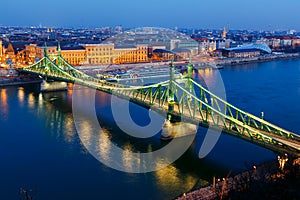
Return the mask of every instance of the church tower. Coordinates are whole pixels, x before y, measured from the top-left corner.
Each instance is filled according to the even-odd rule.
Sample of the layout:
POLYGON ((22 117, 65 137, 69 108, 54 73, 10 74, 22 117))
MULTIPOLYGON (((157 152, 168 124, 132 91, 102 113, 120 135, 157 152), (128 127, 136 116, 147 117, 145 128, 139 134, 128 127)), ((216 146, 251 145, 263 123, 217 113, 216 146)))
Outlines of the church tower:
POLYGON ((4 56, 4 52, 3 43, 1 39, 0 40, 0 64, 2 64, 3 63, 5 59, 4 56))
POLYGON ((3 54, 3 44, 1 39, 0 41, 0 60, 2 58, 3 54))
POLYGON ((227 33, 225 26, 222 33, 222 38, 225 39, 226 39, 227 33))

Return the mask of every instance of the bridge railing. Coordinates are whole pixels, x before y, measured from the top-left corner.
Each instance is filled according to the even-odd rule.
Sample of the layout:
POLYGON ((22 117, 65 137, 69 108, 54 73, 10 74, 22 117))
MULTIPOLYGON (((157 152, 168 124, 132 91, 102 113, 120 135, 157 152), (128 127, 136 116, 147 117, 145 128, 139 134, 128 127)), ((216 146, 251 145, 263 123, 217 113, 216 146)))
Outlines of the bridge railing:
POLYGON ((229 116, 247 125, 263 131, 264 131, 277 135, 282 136, 299 141, 300 141, 300 136, 296 134, 286 130, 267 121, 263 119, 259 118, 232 105, 227 102, 214 94, 208 90, 198 83, 191 79, 190 81, 200 90, 200 99, 205 102, 207 103, 210 101, 212 105, 227 116, 229 116))
MULTIPOLYGON (((235 118, 220 110, 215 106, 212 105, 211 102, 206 102, 198 98, 197 93, 190 93, 189 89, 175 82, 176 90, 182 90, 183 94, 179 103, 178 101, 178 107, 179 113, 183 116, 191 119, 210 127, 223 127, 223 131, 227 131, 232 134, 233 133, 238 136, 251 141, 258 143, 267 144, 272 147, 272 146, 276 146, 282 150, 289 150, 297 155, 300 153, 300 150, 294 146, 287 143, 283 140, 278 139, 266 134, 255 127, 250 126, 244 122, 235 118)), ((178 91, 176 91, 176 92, 178 96, 178 91)))

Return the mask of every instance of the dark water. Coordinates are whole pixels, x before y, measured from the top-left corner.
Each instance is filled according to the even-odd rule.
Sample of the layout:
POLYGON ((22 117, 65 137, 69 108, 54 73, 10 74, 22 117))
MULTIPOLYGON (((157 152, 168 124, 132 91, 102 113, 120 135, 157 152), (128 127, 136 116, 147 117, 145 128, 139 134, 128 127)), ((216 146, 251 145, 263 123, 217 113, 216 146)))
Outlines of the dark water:
MULTIPOLYGON (((235 173, 260 163, 276 158, 277 155, 270 151, 227 135, 222 135, 212 152, 204 159, 198 159, 198 152, 206 132, 205 128, 199 128, 195 141, 189 149, 179 160, 165 168, 155 172, 139 174, 133 174, 117 171, 102 164, 92 156, 88 152, 82 144, 77 134, 73 120, 72 111, 72 89, 65 92, 38 93, 38 85, 27 85, 0 88, 1 101, 0 102, 0 199, 13 200, 24 196, 20 195, 20 189, 33 190, 29 193, 37 199, 130 199, 170 199, 196 187, 203 186, 212 182, 212 176, 224 177, 230 172, 235 173)), ((258 116, 263 110, 266 119, 296 133, 300 133, 300 100, 300 60, 283 60, 271 62, 228 67, 220 71, 226 88, 227 100, 234 105, 258 116)), ((110 96, 98 91, 96 99, 96 107, 101 126, 106 132, 107 136, 120 146, 131 149, 142 148, 149 145, 154 149, 158 149, 165 144, 158 135, 145 140, 134 139, 127 137, 117 128, 110 112, 110 96)), ((146 125, 149 120, 147 116, 147 110, 130 104, 131 115, 138 124, 146 125)), ((205 76, 213 84, 218 71, 210 70, 204 70, 194 74, 195 79, 205 76)))

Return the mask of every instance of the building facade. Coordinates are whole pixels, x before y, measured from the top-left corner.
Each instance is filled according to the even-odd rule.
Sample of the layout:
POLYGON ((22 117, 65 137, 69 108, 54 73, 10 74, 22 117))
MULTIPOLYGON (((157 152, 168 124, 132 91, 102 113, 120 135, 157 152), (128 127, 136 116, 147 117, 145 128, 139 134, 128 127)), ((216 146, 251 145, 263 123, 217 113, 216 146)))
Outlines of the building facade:
POLYGON ((230 58, 248 58, 257 57, 261 55, 261 52, 259 50, 253 49, 237 49, 235 50, 225 51, 225 55, 224 53, 223 55, 230 58))
POLYGON ((138 45, 134 46, 119 46, 115 47, 113 62, 112 64, 116 64, 135 63, 148 62, 148 46, 146 45, 138 45))
POLYGON ((113 63, 114 49, 114 44, 83 44, 85 45, 81 45, 84 47, 86 55, 86 62, 85 64, 93 65, 106 64, 108 65, 113 63))
POLYGON ((61 51, 61 56, 69 63, 74 66, 77 66, 85 64, 86 60, 86 50, 82 47, 63 47, 61 51))

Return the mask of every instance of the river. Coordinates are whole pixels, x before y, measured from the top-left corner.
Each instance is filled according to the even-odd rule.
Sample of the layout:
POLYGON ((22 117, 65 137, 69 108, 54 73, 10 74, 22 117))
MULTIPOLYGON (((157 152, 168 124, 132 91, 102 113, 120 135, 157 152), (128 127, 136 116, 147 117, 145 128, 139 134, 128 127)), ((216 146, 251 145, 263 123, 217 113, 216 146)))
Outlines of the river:
MULTIPOLYGON (((22 197, 20 193, 21 188, 27 190, 36 199, 48 200, 53 199, 146 199, 171 199, 194 188, 211 184, 213 176, 224 177, 230 172, 234 174, 275 158, 276 154, 263 148, 224 134, 220 138, 212 152, 203 159, 199 159, 198 153, 207 129, 199 127, 195 140, 189 149, 174 163, 158 171, 139 174, 126 173, 112 169, 98 161, 86 150, 77 133, 73 119, 72 110, 72 95, 74 91, 71 84, 68 91, 40 93, 38 84, 29 84, 21 86, 9 86, 0 88, 0 181, 0 199, 13 200, 22 197)), ((264 118, 269 121, 296 133, 300 133, 300 59, 294 59, 229 66, 219 71, 210 69, 202 70, 193 74, 194 78, 199 81, 202 77, 214 84, 217 73, 220 73, 224 83, 228 102, 246 111, 259 116, 264 112, 264 118)), ((160 140, 159 134, 147 139, 139 139, 126 136, 117 126, 112 116, 110 102, 111 96, 102 92, 97 92, 96 99, 96 108, 99 121, 106 137, 124 149, 141 149, 146 152, 150 149, 158 149, 165 145, 165 142, 160 140)), ((147 125, 149 121, 146 109, 130 104, 130 111, 132 118, 140 125, 147 125)), ((109 155, 109 148, 103 143, 104 155, 109 155)))

